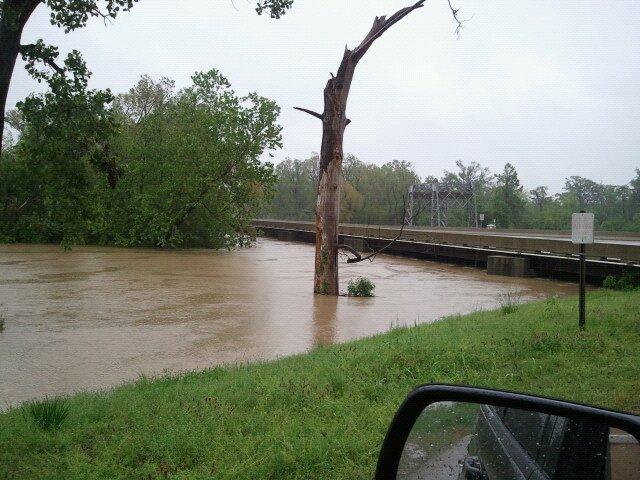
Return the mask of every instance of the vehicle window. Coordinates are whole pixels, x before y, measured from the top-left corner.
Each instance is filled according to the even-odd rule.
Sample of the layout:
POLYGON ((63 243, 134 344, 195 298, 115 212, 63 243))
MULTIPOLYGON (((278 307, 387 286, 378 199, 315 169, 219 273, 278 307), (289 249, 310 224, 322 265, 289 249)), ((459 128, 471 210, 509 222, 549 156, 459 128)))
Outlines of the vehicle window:
POLYGON ((565 417, 549 416, 545 430, 543 434, 542 447, 537 458, 537 461, 543 470, 550 478, 554 478, 557 463, 560 455, 560 451, 565 430, 564 426, 567 420, 565 417))
POLYGON ((584 421, 576 421, 561 417, 549 416, 537 462, 548 476, 555 479, 576 478, 604 478, 608 453, 608 427, 584 421), (585 472, 589 472, 592 477, 581 477, 585 472))
POLYGON ((498 416, 502 419, 503 419, 507 409, 506 407, 489 407, 493 409, 498 416))
POLYGON ((532 458, 537 458, 543 436, 545 427, 550 415, 518 409, 511 409, 507 408, 504 414, 503 419, 504 424, 532 458))

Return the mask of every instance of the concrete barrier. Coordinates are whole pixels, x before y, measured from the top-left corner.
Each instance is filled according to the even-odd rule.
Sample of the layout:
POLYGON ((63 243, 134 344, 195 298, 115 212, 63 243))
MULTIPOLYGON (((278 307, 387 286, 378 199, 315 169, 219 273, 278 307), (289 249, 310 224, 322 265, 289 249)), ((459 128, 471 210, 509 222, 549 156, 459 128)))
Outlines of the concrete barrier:
MULTIPOLYGON (((407 256, 445 262, 458 263, 482 268, 487 267, 489 256, 500 256, 525 259, 529 264, 525 267, 518 267, 532 275, 552 278, 577 279, 579 267, 578 257, 575 253, 577 246, 565 239, 542 239, 551 242, 542 248, 540 243, 528 245, 531 249, 523 248, 527 240, 534 242, 541 239, 524 239, 516 236, 510 237, 470 234, 451 232, 434 232, 422 230, 405 230, 401 238, 389 246, 390 240, 396 238, 399 232, 399 227, 382 227, 367 225, 348 225, 340 225, 339 242, 347 244, 359 251, 367 252, 385 248, 385 253, 407 256), (506 247, 496 247, 496 240, 505 239, 506 247)), ((618 260, 588 255, 596 248, 608 247, 605 243, 589 245, 587 259, 587 281, 591 283, 601 285, 604 278, 610 275, 621 275, 629 271, 640 271, 640 243, 626 245, 626 250, 617 252, 625 255, 617 255, 618 260)), ((270 220, 253 220, 252 225, 263 235, 289 241, 315 242, 315 226, 313 222, 270 220)))
MULTIPOLYGON (((479 230, 473 232, 463 231, 432 230, 421 228, 413 228, 405 227, 401 239, 416 242, 445 244, 521 252, 563 255, 571 256, 578 253, 578 246, 571 243, 570 238, 558 237, 553 234, 546 236, 541 233, 531 236, 504 233, 498 235, 487 231, 479 230)), ((591 258, 605 260, 609 259, 640 264, 640 240, 627 239, 627 241, 601 240, 596 239, 596 243, 587 246, 587 256, 591 258)), ((355 237, 393 239, 399 234, 400 227, 347 224, 340 224, 339 233, 346 236, 355 237)), ((314 222, 279 220, 271 220, 255 219, 252 224, 257 228, 268 227, 277 229, 296 230, 315 232, 314 222)))

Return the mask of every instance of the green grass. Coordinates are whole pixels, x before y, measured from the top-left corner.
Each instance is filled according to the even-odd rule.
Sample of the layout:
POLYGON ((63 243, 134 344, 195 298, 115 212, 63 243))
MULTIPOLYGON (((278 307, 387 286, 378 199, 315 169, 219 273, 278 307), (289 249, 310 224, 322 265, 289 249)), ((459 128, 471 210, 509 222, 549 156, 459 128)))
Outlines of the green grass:
POLYGON ((586 332, 578 332, 576 299, 555 299, 521 306, 508 316, 497 311, 450 318, 435 324, 395 330, 372 338, 314 350, 310 353, 267 363, 215 369, 153 380, 145 379, 102 393, 80 394, 68 399, 69 415, 59 431, 45 431, 35 425, 16 408, 0 416, 0 478, 58 479, 112 478, 131 479, 165 478, 276 479, 282 478, 371 479, 381 441, 397 406, 413 387, 430 381, 496 387, 566 398, 613 408, 640 412, 640 292, 599 291, 589 294, 586 332))
POLYGON ((23 407, 25 414, 29 416, 34 422, 37 425, 44 430, 56 430, 61 428, 69 414, 69 408, 65 399, 61 398, 49 398, 45 397, 43 400, 29 403, 23 407))

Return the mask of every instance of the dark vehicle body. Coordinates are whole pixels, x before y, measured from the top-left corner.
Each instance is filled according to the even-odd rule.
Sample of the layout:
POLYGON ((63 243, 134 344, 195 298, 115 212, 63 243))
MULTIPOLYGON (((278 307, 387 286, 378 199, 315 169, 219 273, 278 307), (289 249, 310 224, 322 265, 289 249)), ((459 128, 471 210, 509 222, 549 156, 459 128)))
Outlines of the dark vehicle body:
POLYGON ((539 480, 606 479, 609 428, 588 422, 536 412, 512 408, 494 407, 483 404, 479 409, 476 433, 469 449, 469 455, 464 462, 462 478, 466 480, 539 480))

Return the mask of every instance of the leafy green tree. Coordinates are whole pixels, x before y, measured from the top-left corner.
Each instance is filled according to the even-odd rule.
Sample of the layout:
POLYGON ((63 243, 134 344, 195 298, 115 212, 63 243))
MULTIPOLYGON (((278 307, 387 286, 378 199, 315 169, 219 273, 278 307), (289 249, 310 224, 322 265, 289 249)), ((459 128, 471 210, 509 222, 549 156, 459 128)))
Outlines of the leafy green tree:
POLYGON ((488 206, 487 195, 491 187, 491 182, 493 177, 488 168, 483 167, 476 162, 471 162, 467 167, 460 159, 456 163, 459 172, 450 172, 445 170, 444 175, 440 183, 444 186, 458 191, 470 193, 472 196, 472 200, 464 211, 458 212, 448 212, 450 225, 476 225, 477 217, 478 212, 486 211, 488 206))
POLYGON ((547 186, 539 186, 528 191, 527 200, 525 208, 526 214, 521 222, 521 227, 530 228, 544 228, 541 226, 545 223, 544 218, 546 211, 553 201, 553 198, 549 195, 547 186))
POLYGON ((144 76, 134 89, 118 97, 114 108, 108 108, 113 96, 108 92, 86 89, 87 70, 76 52, 65 61, 65 71, 46 78, 52 89, 46 93, 29 97, 18 106, 23 130, 18 143, 2 153, 0 167, 0 241, 59 242, 68 245, 86 242, 124 245, 229 247, 245 241, 248 224, 271 194, 275 180, 272 165, 260 163, 261 153, 281 146, 281 127, 276 124, 279 108, 275 103, 254 93, 244 96, 236 95, 225 77, 214 70, 193 76, 193 86, 176 93, 168 80, 154 81, 144 76), (66 76, 67 71, 75 72, 73 77, 66 76))
POLYGON ((567 196, 573 197, 577 203, 577 210, 586 210, 591 209, 599 203, 601 203, 603 191, 602 186, 592 180, 578 176, 573 176, 565 180, 564 193, 567 196))
POLYGON ((357 209, 352 216, 354 222, 372 224, 395 224, 402 223, 405 213, 403 209, 407 201, 407 197, 410 186, 420 181, 410 162, 394 160, 381 166, 366 164, 351 156, 343 166, 343 178, 352 185, 363 197, 362 207, 357 209))
POLYGON ((596 203, 589 209, 594 212, 596 226, 601 229, 612 230, 619 230, 624 228, 624 224, 630 220, 627 210, 629 205, 630 190, 627 185, 620 186, 616 185, 599 185, 599 194, 596 203))
POLYGON ((523 192, 523 188, 520 184, 518 176, 516 171, 512 164, 507 163, 504 168, 502 173, 497 175, 497 185, 493 192, 493 212, 499 226, 505 228, 514 228, 520 225, 525 205, 525 200, 523 192))
MULTIPOLYGON (((458 171, 453 172, 445 171, 441 180, 429 175, 424 183, 439 183, 450 188, 474 192, 479 212, 485 212, 489 223, 495 218, 499 227, 566 230, 570 228, 571 214, 580 209, 580 198, 596 216, 597 229, 640 231, 640 168, 628 185, 600 185, 590 180, 577 177, 567 180, 566 191, 552 197, 545 186, 540 186, 525 193, 519 182, 517 173, 512 165, 507 165, 495 182, 492 172, 474 162, 468 165, 457 161, 458 171)), ((341 203, 341 221, 372 224, 397 224, 401 223, 402 197, 408 186, 420 181, 408 162, 392 162, 383 166, 368 164, 352 155, 346 155, 343 164, 343 184, 341 203)), ((277 166, 278 186, 274 201, 263 214, 275 218, 312 220, 315 203, 315 187, 318 176, 302 174, 304 162, 304 172, 317 171, 317 156, 305 161, 286 160, 277 166)), ((447 213, 448 226, 465 226, 473 223, 473 211, 450 209, 447 213)), ((430 224, 429 212, 425 211, 416 219, 416 224, 430 224)))
POLYGON ((340 215, 340 222, 355 222, 357 213, 363 208, 364 202, 364 197, 349 181, 343 181, 341 188, 340 215))
POLYGON ((545 186, 539 186, 529 191, 530 198, 533 203, 538 210, 542 211, 547 204, 551 201, 551 197, 548 194, 548 188, 545 186))
MULTIPOLYGON (((61 73, 65 67, 56 63, 59 53, 57 47, 48 45, 41 39, 34 44, 22 45, 21 40, 24 28, 36 8, 42 4, 48 6, 51 24, 61 28, 67 33, 85 26, 90 18, 115 19, 119 13, 129 11, 138 0, 0 0, 0 146, 4 131, 6 101, 11 79, 17 58, 20 53, 27 63, 27 70, 39 81, 42 67, 61 73)), ((294 0, 257 0, 256 5, 257 14, 268 12, 272 18, 280 18, 291 6, 294 0)))
POLYGON ((445 170, 441 183, 446 186, 479 193, 490 186, 492 176, 488 168, 482 166, 476 162, 472 162, 467 166, 460 159, 456 163, 459 169, 459 172, 450 172, 445 170))
POLYGON ((630 204, 629 209, 631 213, 632 220, 631 221, 633 230, 640 231, 640 169, 636 168, 635 171, 636 176, 631 180, 629 184, 630 188, 630 204))
POLYGON ((116 96, 113 103, 113 107, 118 113, 124 123, 137 124, 145 120, 148 115, 158 112, 169 106, 174 96, 175 82, 170 79, 165 77, 157 81, 147 75, 143 75, 135 86, 131 88, 128 92, 116 96))
POLYGON ((119 171, 110 149, 110 142, 116 131, 116 121, 109 107, 112 97, 109 91, 87 90, 89 73, 78 52, 74 51, 66 58, 64 70, 43 76, 51 88, 44 94, 30 96, 18 105, 22 133, 18 143, 12 150, 9 163, 2 166, 3 189, 1 193, 3 201, 5 222, 1 224, 4 238, 17 241, 57 241, 65 245, 84 242, 93 210, 92 193, 98 181, 106 186, 105 178, 115 187, 119 171), (5 183, 4 178, 12 179, 5 183))
MULTIPOLYGON (((242 242, 250 221, 260 210, 264 201, 271 195, 275 182, 272 165, 259 162, 262 152, 281 147, 281 128, 276 122, 280 109, 275 103, 254 93, 243 96, 236 95, 227 79, 215 70, 193 75, 193 86, 175 94, 171 93, 162 108, 153 110, 137 122, 131 120, 113 147, 122 164, 123 174, 115 190, 103 192, 104 227, 96 230, 100 242, 129 246, 140 245, 167 247, 201 246, 216 247, 229 247, 242 242)), ((141 97, 130 92, 119 99, 120 108, 130 112, 140 105, 141 97)), ((149 83, 144 77, 141 84, 149 83)), ((137 112, 132 118, 139 119, 137 112)))
POLYGON ((635 202, 639 205, 640 205, 640 168, 636 168, 635 171, 636 176, 630 182, 630 186, 632 190, 633 200, 635 202))
POLYGON ((272 202, 266 207, 264 215, 270 217, 295 220, 312 220, 314 216, 314 211, 316 200, 316 192, 318 177, 318 157, 316 153, 308 159, 302 160, 286 158, 275 167, 275 173, 277 177, 277 190, 272 202))
POLYGON ((383 218, 379 218, 377 223, 401 224, 404 220, 408 193, 410 186, 419 182, 419 176, 414 172, 412 163, 405 161, 394 160, 385 164, 381 168, 381 172, 383 176, 383 187, 380 192, 380 204, 388 206, 383 218))
MULTIPOLYGON (((403 221, 403 208, 410 185, 418 183, 419 179, 410 163, 396 160, 380 166, 365 163, 353 155, 346 155, 342 169, 341 204, 340 211, 341 221, 348 222, 380 224, 391 224, 403 221)), ((277 192, 272 202, 262 214, 275 218, 303 220, 312 220, 316 203, 316 195, 318 176, 318 157, 316 153, 305 161, 286 159, 276 166, 276 174, 278 178, 277 192)))

